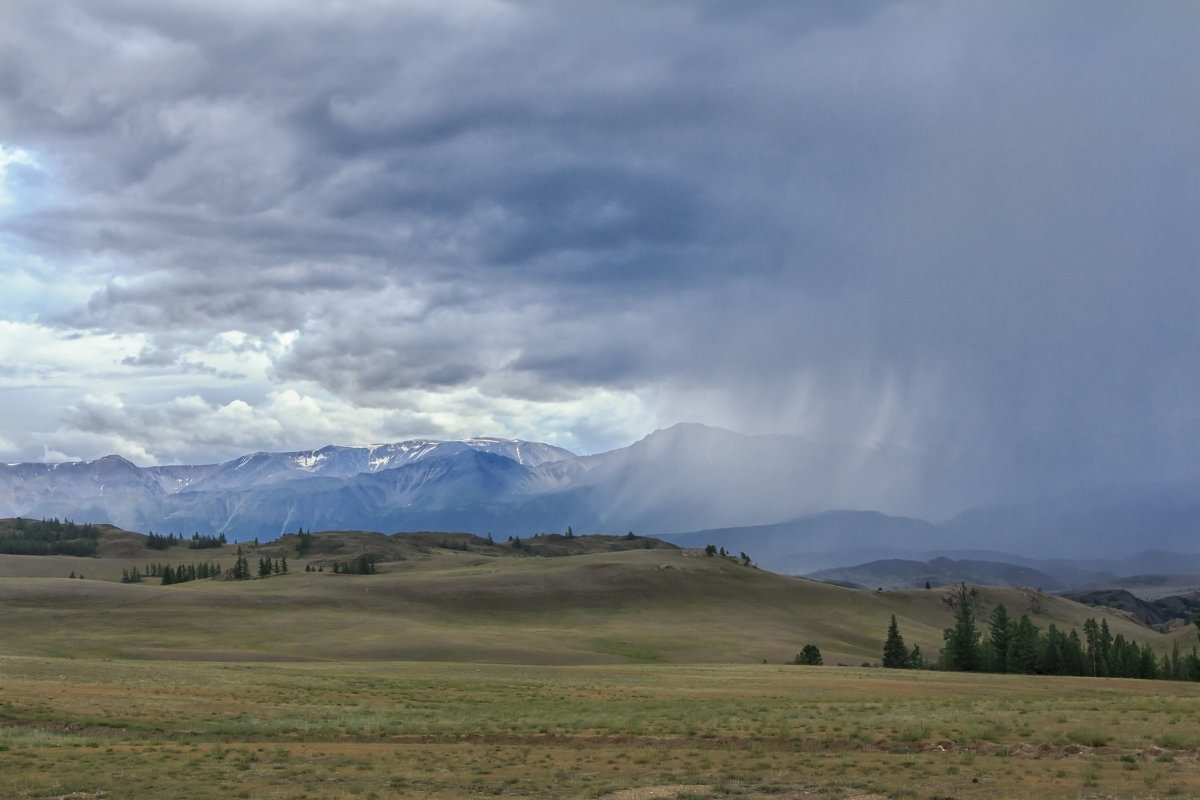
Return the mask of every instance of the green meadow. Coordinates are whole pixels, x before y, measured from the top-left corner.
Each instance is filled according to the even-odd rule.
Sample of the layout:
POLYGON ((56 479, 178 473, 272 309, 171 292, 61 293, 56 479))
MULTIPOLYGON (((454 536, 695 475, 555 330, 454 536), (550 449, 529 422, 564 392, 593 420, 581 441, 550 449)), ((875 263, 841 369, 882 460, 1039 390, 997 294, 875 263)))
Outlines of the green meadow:
MULTIPOLYGON (((860 592, 769 573, 720 556, 602 540, 580 542, 573 556, 514 555, 506 545, 462 545, 435 534, 398 541, 370 534, 321 535, 303 558, 288 539, 244 549, 249 560, 287 555, 290 573, 246 581, 118 582, 132 564, 213 560, 232 567, 236 549, 148 551, 135 534, 109 532, 96 558, 0 555, 0 796, 16 798, 446 798, 500 796, 604 798, 675 797, 984 798, 1200 797, 1200 684, 1167 681, 967 674, 863 667, 878 663, 890 614, 895 614, 906 641, 935 657, 951 618, 943 588, 910 592, 860 592), (385 558, 374 575, 333 574, 332 561, 367 550, 385 558), (808 643, 819 646, 826 666, 804 667, 787 663, 808 643)), ((984 601, 1068 630, 1099 612, 1034 590, 984 589, 984 601)), ((1195 628, 1162 635, 1120 616, 1107 615, 1111 630, 1161 650, 1195 644, 1195 628)))

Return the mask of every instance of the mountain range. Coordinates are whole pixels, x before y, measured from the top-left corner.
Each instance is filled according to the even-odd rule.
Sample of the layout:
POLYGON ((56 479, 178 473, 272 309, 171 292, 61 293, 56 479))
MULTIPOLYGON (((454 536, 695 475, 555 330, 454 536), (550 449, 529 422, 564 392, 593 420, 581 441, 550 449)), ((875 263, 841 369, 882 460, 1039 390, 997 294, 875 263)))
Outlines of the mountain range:
POLYGON ((840 497, 830 464, 841 457, 845 473, 864 459, 795 437, 743 435, 716 428, 685 424, 654 433, 628 447, 586 457, 543 443, 485 438, 450 441, 417 440, 365 447, 330 446, 311 451, 249 454, 220 464, 139 467, 116 455, 94 461, 53 464, 25 463, 0 465, 0 514, 102 521, 135 530, 223 532, 230 538, 277 535, 296 528, 397 530, 436 529, 523 536, 532 531, 562 531, 569 525, 592 531, 681 531, 717 524, 766 523, 815 509, 822 498, 840 497))
POLYGON ((904 489, 894 478, 895 454, 832 446, 790 436, 750 436, 696 424, 682 424, 656 432, 627 447, 584 457, 545 443, 489 438, 452 441, 417 440, 361 447, 330 446, 308 451, 248 454, 220 464, 140 467, 116 455, 88 462, 0 464, 0 516, 51 517, 113 524, 129 530, 224 534, 230 539, 271 538, 301 527, 310 530, 458 530, 501 537, 565 531, 622 533, 632 530, 687 546, 713 545, 748 554, 762 567, 795 574, 881 559, 926 559, 941 555, 1020 564, 1022 559, 1068 559, 1056 565, 1058 583, 1065 572, 1131 574, 1098 562, 1153 548, 1169 555, 1140 562, 1143 573, 1181 563, 1172 553, 1196 553, 1200 523, 1200 493, 1178 490, 1157 495, 1106 496, 969 509, 941 523, 865 509, 904 489), (887 495, 874 490, 886 482, 887 495))

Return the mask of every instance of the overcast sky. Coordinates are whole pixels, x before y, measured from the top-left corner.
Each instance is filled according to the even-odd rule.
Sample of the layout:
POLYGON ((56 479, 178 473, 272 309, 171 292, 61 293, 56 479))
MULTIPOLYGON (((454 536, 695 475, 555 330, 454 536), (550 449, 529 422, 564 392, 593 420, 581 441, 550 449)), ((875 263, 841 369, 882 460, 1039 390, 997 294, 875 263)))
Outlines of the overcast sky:
POLYGON ((120 454, 142 465, 224 460, 249 451, 482 434, 543 440, 583 453, 613 449, 680 420, 907 452, 970 475, 974 489, 1188 481, 1200 475, 1200 3, 1069 2, 487 1, 4 0, 0 19, 0 459, 50 461, 120 454))

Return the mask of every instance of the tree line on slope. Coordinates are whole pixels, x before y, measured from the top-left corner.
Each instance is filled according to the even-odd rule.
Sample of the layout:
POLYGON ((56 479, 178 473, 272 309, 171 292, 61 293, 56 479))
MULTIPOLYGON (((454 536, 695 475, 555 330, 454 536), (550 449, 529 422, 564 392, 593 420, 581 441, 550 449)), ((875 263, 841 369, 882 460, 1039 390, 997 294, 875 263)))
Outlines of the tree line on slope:
MULTIPOLYGON (((1177 641, 1171 653, 1159 659, 1149 644, 1140 645, 1119 633, 1113 636, 1106 620, 1087 619, 1084 624, 1082 638, 1074 628, 1066 633, 1051 622, 1043 633, 1024 613, 1018 620, 1011 619, 1003 603, 992 609, 985 638, 974 619, 980 603, 978 591, 963 584, 952 591, 945 601, 954 612, 954 625, 942 631, 945 645, 934 668, 955 671, 1138 678, 1200 681, 1200 657, 1195 648, 1188 655, 1181 655, 1177 641)), ((893 614, 883 649, 882 667, 909 668, 924 666, 913 662, 913 653, 905 645, 893 614)))
POLYGON ((189 549, 207 549, 221 547, 227 543, 227 539, 224 533, 215 536, 211 535, 202 535, 197 532, 189 540, 185 540, 183 536, 176 537, 173 532, 163 535, 150 531, 147 535, 146 547, 150 549, 164 550, 181 544, 187 541, 189 549))
POLYGON ((57 518, 30 520, 17 517, 0 532, 0 554, 19 555, 61 555, 85 557, 95 556, 101 529, 87 522, 81 525, 68 520, 62 521, 57 518))

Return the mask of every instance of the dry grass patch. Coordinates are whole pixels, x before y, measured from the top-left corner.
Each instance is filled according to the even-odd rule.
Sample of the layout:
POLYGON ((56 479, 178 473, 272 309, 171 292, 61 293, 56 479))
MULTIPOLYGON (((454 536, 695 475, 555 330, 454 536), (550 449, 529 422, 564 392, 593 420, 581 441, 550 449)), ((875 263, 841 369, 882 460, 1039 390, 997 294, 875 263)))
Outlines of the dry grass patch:
POLYGON ((361 798, 519 796, 549 798, 633 797, 657 787, 680 796, 780 797, 995 798, 1200 796, 1200 772, 1195 751, 1160 748, 1163 728, 1174 729, 1181 742, 1200 736, 1200 686, 1120 680, 1053 679, 756 666, 603 666, 569 667, 399 663, 271 663, 129 662, 0 657, 0 796, 13 799, 69 796, 213 798, 361 798), (1077 731, 1100 731, 1109 741, 1102 747, 1071 742, 1077 731))

